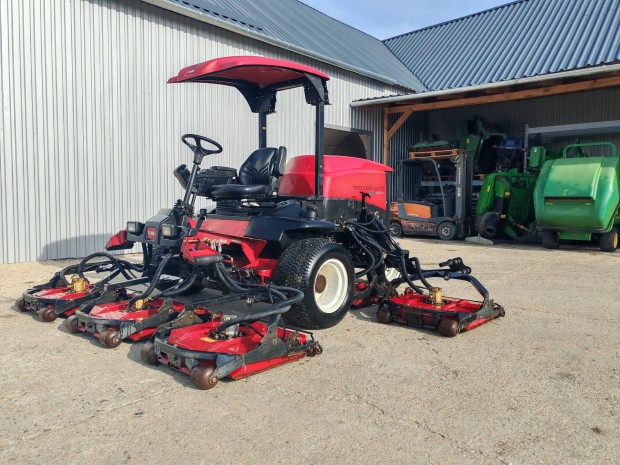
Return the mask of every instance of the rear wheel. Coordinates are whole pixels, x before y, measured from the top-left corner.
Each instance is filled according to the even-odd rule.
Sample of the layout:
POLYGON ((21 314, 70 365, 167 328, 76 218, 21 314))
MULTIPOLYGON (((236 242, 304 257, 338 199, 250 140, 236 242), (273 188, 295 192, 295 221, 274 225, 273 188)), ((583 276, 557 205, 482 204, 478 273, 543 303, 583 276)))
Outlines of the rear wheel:
POLYGON ((21 312, 26 311, 25 304, 25 300, 22 298, 16 300, 15 304, 18 310, 23 311, 21 312))
POLYGON ((309 238, 294 243, 286 249, 281 256, 274 274, 274 283, 280 285, 296 288, 304 293, 304 299, 291 307, 289 311, 283 315, 286 321, 294 325, 309 329, 321 329, 333 326, 342 320, 349 308, 353 297, 354 275, 354 268, 349 252, 340 245, 323 238, 309 238))
POLYGON ((615 252, 618 246, 618 241, 619 241, 617 228, 614 227, 608 232, 601 235, 599 239, 599 244, 601 251, 606 252, 615 252))
POLYGON ((457 228, 456 224, 451 221, 444 221, 439 224, 437 228, 437 236, 442 240, 452 240, 456 238, 457 234, 457 228))
POLYGON ((544 248, 549 249, 559 249, 559 237, 557 232, 548 230, 542 230, 541 233, 542 244, 544 248))
POLYGON ((396 237, 402 237, 403 235, 403 230, 401 224, 396 222, 391 222, 388 229, 389 231, 391 236, 396 237))

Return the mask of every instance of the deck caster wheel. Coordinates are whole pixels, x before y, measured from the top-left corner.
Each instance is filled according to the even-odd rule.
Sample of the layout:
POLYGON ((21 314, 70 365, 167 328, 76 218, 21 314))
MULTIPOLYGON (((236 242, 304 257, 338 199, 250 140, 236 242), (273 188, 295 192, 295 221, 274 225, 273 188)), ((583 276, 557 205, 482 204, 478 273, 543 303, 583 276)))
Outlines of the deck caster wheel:
POLYGON ((497 307, 499 311, 499 317, 504 317, 505 315, 505 310, 501 305, 497 305, 497 307))
POLYGON ((99 338, 100 343, 107 348, 111 348, 110 349, 118 347, 122 341, 119 332, 115 330, 111 329, 106 329, 100 333, 99 338))
POLYGON ((151 342, 146 342, 142 347, 140 352, 140 356, 142 360, 146 363, 150 365, 157 365, 158 363, 157 357, 155 351, 155 345, 151 342))
POLYGON ((26 311, 25 304, 25 300, 22 298, 16 300, 15 305, 17 308, 19 310, 23 312, 26 311))
POLYGON ((458 322, 454 320, 444 318, 440 322, 438 329, 441 334, 446 337, 455 337, 459 332, 458 322))
POLYGON ((393 321, 393 317, 388 308, 379 308, 377 311, 376 318, 378 322, 386 324, 391 324, 393 321))
POLYGON ((313 357, 317 355, 321 355, 323 353, 323 349, 318 342, 313 345, 308 347, 306 351, 306 355, 310 357, 313 357))
POLYGON ((317 342, 315 345, 315 354, 317 355, 321 355, 323 353, 323 349, 321 345, 317 342))
POLYGON ((74 315, 71 316, 65 320, 63 324, 66 330, 70 333, 78 333, 79 331, 79 323, 76 316, 74 315))
POLYGON ((200 364, 191 369, 190 375, 190 379, 193 384, 198 388, 203 390, 207 390, 211 389, 216 386, 219 380, 215 374, 214 376, 215 366, 211 364, 200 364))
POLYGON ((54 310, 55 309, 51 306, 47 306, 38 310, 38 315, 40 319, 46 322, 51 322, 57 319, 58 316, 54 310))

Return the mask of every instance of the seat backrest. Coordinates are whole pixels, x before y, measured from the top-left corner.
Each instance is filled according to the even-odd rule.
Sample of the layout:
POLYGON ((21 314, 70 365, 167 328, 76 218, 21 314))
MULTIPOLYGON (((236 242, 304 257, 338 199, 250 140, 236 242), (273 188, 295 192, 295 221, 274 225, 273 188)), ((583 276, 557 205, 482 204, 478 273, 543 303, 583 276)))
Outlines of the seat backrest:
POLYGON ((239 184, 248 185, 268 185, 273 174, 273 159, 278 153, 277 149, 273 148, 262 148, 254 151, 242 165, 239 170, 239 184))
POLYGON ((279 146, 278 153, 274 165, 274 176, 279 177, 283 176, 285 169, 287 158, 287 150, 285 146, 279 146))
POLYGON ((282 176, 286 162, 286 147, 281 147, 278 149, 269 147, 254 151, 242 165, 239 170, 239 184, 246 185, 265 185, 270 186, 273 182, 273 178, 282 176))

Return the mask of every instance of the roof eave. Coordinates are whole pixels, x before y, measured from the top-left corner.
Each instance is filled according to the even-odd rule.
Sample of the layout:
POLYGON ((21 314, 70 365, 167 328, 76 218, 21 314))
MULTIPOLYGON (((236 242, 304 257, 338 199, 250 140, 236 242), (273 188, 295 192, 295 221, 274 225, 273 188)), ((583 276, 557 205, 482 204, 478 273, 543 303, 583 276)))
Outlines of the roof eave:
POLYGON ((552 80, 575 77, 582 77, 615 72, 620 72, 620 63, 615 64, 603 65, 580 69, 530 77, 464 87, 434 91, 376 98, 371 100, 362 100, 351 102, 351 107, 370 107, 385 106, 392 103, 399 103, 414 102, 417 100, 438 97, 443 97, 455 94, 463 94, 518 85, 531 84, 552 80))

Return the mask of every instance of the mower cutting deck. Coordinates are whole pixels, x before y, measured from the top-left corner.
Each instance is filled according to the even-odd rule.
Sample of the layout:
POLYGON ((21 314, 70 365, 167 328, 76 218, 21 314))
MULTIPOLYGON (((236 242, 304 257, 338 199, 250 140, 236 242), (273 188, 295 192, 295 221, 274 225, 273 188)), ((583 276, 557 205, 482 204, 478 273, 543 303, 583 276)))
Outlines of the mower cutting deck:
MULTIPOLYGON (((427 285, 428 293, 418 292, 412 287, 407 288, 403 293, 380 301, 376 316, 379 322, 388 324, 394 322, 437 330, 444 336, 453 337, 462 332, 473 329, 496 318, 505 316, 505 312, 502 306, 493 302, 489 297, 489 293, 480 282, 468 274, 472 271, 463 264, 459 258, 440 264, 440 266, 449 266, 450 270, 438 270, 424 271, 417 277, 427 285), (483 301, 475 301, 463 299, 444 297, 441 288, 432 286, 427 282, 431 278, 442 278, 446 280, 455 279, 469 282, 483 297, 483 301)), ((397 285, 403 280, 397 280, 392 285, 397 285)))
POLYGON ((211 389, 222 378, 240 379, 283 364, 298 360, 306 355, 314 356, 322 353, 322 349, 310 333, 286 328, 281 320, 281 315, 289 310, 291 305, 302 300, 303 294, 295 289, 278 286, 266 286, 257 285, 247 288, 239 288, 236 294, 213 298, 187 307, 176 320, 158 328, 153 340, 144 345, 141 351, 141 359, 152 366, 160 363, 189 375, 193 384, 201 389, 211 389), (227 315, 210 310, 211 306, 243 299, 247 302, 269 302, 270 304, 257 310, 237 315, 227 315))
POLYGON ((140 299, 131 304, 131 299, 125 300, 119 302, 105 303, 83 307, 65 321, 64 326, 69 332, 74 333, 82 332, 94 336, 107 348, 115 348, 125 339, 137 341, 150 337, 155 331, 156 327, 173 319, 181 312, 184 306, 183 304, 174 302, 170 299, 157 298, 153 300, 140 299))
POLYGON ((55 320, 59 315, 70 316, 74 314, 80 305, 92 300, 99 299, 105 301, 117 301, 125 295, 120 292, 112 292, 105 286, 120 274, 127 280, 139 285, 142 280, 132 278, 131 271, 141 270, 140 266, 117 258, 106 253, 95 253, 85 258, 78 264, 69 266, 56 273, 49 282, 34 287, 25 292, 16 303, 17 308, 22 311, 36 312, 43 321, 50 322, 55 320), (105 277, 92 285, 83 273, 91 272, 108 273, 105 277), (101 258, 105 261, 95 260, 101 258))

